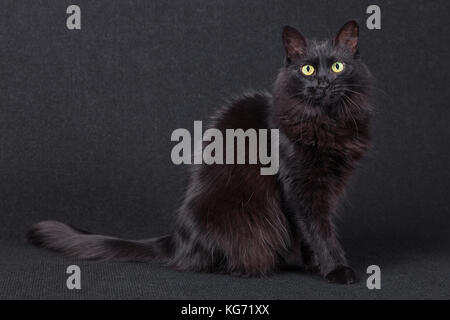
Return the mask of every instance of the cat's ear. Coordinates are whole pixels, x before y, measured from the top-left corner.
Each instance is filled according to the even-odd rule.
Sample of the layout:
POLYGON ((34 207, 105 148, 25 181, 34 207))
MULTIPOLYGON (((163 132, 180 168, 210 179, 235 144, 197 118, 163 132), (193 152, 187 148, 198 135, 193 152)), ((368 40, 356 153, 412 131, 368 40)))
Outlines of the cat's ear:
POLYGON ((339 46, 347 48, 351 53, 352 55, 356 54, 358 50, 357 43, 358 43, 359 29, 358 23, 353 20, 346 23, 339 31, 335 39, 334 44, 335 46, 339 46))
POLYGON ((288 26, 284 26, 282 36, 283 42, 286 52, 287 60, 291 60, 304 54, 306 49, 307 43, 305 39, 300 32, 298 32, 295 28, 288 26))

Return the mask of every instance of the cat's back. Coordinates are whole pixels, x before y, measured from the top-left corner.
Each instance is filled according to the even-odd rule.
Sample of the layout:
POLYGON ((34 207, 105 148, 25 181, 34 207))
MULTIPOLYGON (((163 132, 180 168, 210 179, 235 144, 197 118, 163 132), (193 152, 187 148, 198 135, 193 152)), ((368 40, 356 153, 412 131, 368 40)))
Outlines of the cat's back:
MULTIPOLYGON (((224 271, 240 275, 263 275, 271 272, 279 259, 286 254, 290 241, 290 227, 281 207, 280 196, 276 175, 261 175, 261 164, 251 164, 247 162, 240 164, 235 162, 237 153, 243 151, 248 155, 250 142, 246 143, 244 148, 237 148, 237 139, 233 139, 234 151, 234 160, 229 164, 227 157, 223 157, 224 163, 204 164, 193 167, 190 182, 178 220, 178 258, 173 261, 176 267, 186 269, 224 271), (198 247, 207 249, 199 251, 198 247), (214 252, 215 256, 211 256, 210 252, 214 252)), ((208 127, 226 133, 227 129, 237 130, 262 129, 270 129, 271 96, 263 92, 255 92, 231 100, 229 104, 221 108, 212 119, 208 127)), ((223 156, 229 151, 228 146, 223 151, 223 156)), ((225 141, 227 134, 223 134, 225 141)), ((205 141, 204 146, 210 143, 205 141)))
POLYGON ((272 97, 270 93, 262 91, 254 91, 232 99, 216 113, 213 117, 209 127, 218 129, 221 131, 225 131, 225 129, 241 129, 245 130, 250 129, 266 129, 270 128, 270 116, 272 100, 272 97))

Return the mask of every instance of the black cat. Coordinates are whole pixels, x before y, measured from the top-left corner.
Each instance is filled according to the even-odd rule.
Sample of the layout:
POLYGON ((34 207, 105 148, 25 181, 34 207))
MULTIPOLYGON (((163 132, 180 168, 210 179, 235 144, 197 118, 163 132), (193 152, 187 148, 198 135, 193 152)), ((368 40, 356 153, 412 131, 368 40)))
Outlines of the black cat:
POLYGON ((223 131, 227 129, 280 129, 280 167, 277 175, 260 175, 261 164, 249 165, 193 165, 190 180, 173 234, 158 238, 138 241, 131 241, 88 233, 55 221, 44 221, 32 226, 28 234, 30 241, 37 245, 79 258, 127 261, 146 261, 155 259, 178 270, 221 272, 244 276, 266 275, 289 262, 292 256, 301 256, 305 267, 318 272, 329 281, 348 284, 356 281, 356 274, 347 264, 343 251, 338 241, 332 220, 336 207, 344 192, 347 183, 359 160, 368 149, 370 108, 368 101, 371 79, 368 69, 362 62, 357 48, 358 24, 351 20, 343 26, 333 41, 308 41, 293 27, 283 28, 283 41, 286 52, 285 65, 281 68, 273 89, 273 94, 257 93, 240 98, 221 110, 209 126, 223 131))

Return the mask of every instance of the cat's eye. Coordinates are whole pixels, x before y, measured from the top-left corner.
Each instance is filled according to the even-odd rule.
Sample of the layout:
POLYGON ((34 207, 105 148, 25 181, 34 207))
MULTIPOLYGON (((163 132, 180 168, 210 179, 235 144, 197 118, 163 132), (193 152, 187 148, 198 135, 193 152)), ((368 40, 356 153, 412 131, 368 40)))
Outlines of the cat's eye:
POLYGON ((301 69, 302 73, 307 76, 309 76, 313 74, 315 70, 313 66, 311 65, 303 65, 301 69))
POLYGON ((338 61, 333 63, 331 68, 333 72, 338 73, 342 72, 344 69, 344 65, 343 63, 338 61))

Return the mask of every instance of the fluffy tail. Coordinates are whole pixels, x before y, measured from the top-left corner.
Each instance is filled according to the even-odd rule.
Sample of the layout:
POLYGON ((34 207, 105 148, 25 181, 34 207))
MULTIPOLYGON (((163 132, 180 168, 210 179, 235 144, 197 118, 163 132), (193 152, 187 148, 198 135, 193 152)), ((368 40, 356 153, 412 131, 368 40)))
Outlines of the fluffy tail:
POLYGON ((137 241, 131 240, 125 240, 117 238, 92 234, 74 228, 62 223, 55 221, 42 221, 32 226, 29 230, 27 235, 30 242, 37 246, 52 250, 63 254, 81 259, 103 260, 126 261, 143 262, 151 260, 155 260, 164 261, 170 257, 172 249, 172 243, 171 236, 167 236, 137 241))

